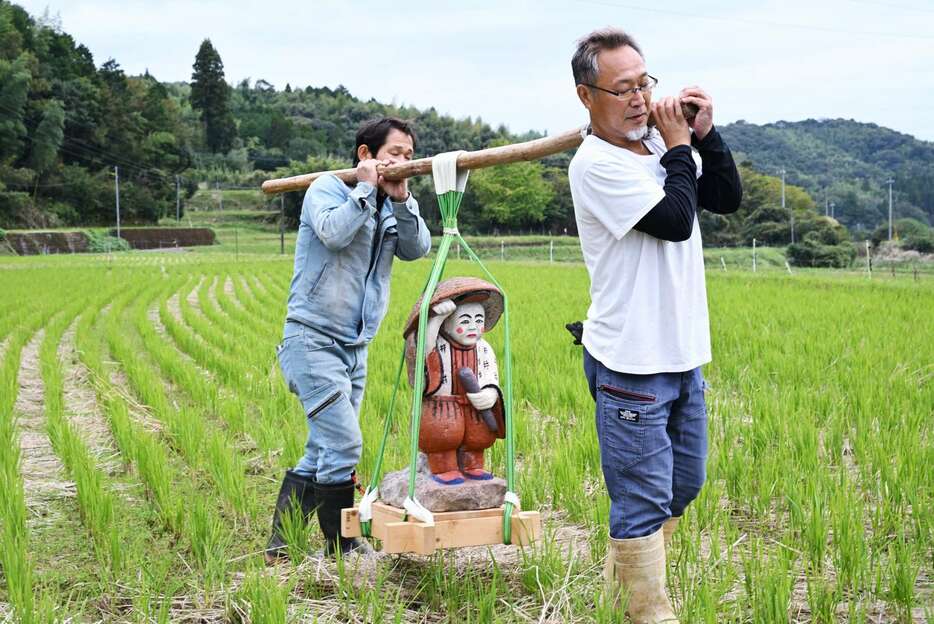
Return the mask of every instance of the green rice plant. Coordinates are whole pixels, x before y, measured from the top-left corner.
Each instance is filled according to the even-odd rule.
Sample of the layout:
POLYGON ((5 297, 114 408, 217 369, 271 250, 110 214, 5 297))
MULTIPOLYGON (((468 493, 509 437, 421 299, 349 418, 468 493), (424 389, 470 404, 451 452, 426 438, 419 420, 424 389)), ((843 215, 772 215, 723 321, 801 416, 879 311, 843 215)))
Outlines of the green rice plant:
POLYGON ((841 595, 837 587, 820 577, 809 576, 807 582, 807 589, 808 603, 811 613, 812 621, 816 624, 832 624, 838 621, 836 610, 841 600, 841 595))
MULTIPOLYGON (((278 376, 271 385, 265 377, 265 373, 228 356, 200 338, 185 324, 175 319, 165 306, 160 306, 160 318, 179 349, 191 356, 196 363, 213 374, 222 387, 235 397, 236 404, 224 401, 222 415, 234 419, 245 419, 247 409, 251 406, 260 412, 260 418, 249 420, 249 436, 269 456, 296 458, 302 449, 304 421, 294 416, 297 406, 278 376), (251 376, 258 381, 245 387, 242 381, 251 376), (248 407, 240 397, 247 397, 250 402, 248 407), (285 446, 286 453, 276 453, 285 446)), ((288 468, 295 464, 291 458, 281 467, 288 468)), ((277 339, 270 337, 269 342, 277 339)))
MULTIPOLYGON (((178 535, 182 534, 184 521, 183 508, 173 488, 173 481, 168 457, 164 448, 153 434, 143 429, 131 420, 126 400, 121 392, 110 381, 109 374, 104 365, 103 345, 100 336, 92 333, 92 324, 95 319, 91 314, 85 314, 80 318, 76 328, 76 341, 80 358, 94 376, 96 395, 107 418, 115 441, 125 461, 136 466, 142 479, 146 484, 153 502, 164 525, 178 535)), ((131 291, 112 303, 111 314, 118 314, 128 299, 135 294, 131 291)), ((114 323, 112 317, 104 323, 114 323)))
POLYGON ((247 614, 252 624, 280 624, 287 621, 289 613, 288 598, 292 590, 292 583, 280 584, 277 577, 266 575, 261 572, 254 572, 247 575, 235 595, 237 601, 244 605, 244 610, 247 614))
POLYGON ((308 555, 312 535, 316 530, 314 522, 306 522, 299 500, 293 495, 289 509, 281 516, 282 526, 281 534, 287 546, 287 553, 292 563, 298 566, 308 555))
POLYGON ((810 569, 819 573, 824 567, 824 558, 826 553, 828 534, 827 507, 826 503, 817 492, 814 492, 810 499, 804 531, 805 542, 809 558, 810 569))
POLYGON ((848 624, 867 624, 871 621, 862 602, 855 600, 851 600, 848 604, 848 618, 847 620, 848 624))
MULTIPOLYGON (((355 615, 363 621, 375 624, 397 621, 404 621, 406 605, 404 593, 404 583, 400 583, 398 579, 393 576, 393 567, 389 565, 379 565, 376 570, 375 577, 371 583, 358 589, 349 584, 345 586, 351 593, 355 615)), ((478 604, 478 613, 490 613, 488 597, 482 604, 478 604)), ((494 621, 489 618, 480 621, 494 621)))
POLYGON ((919 567, 914 561, 910 544, 901 533, 888 547, 889 566, 887 571, 889 579, 887 596, 900 621, 912 623, 912 608, 915 603, 915 585, 919 572, 919 567))
POLYGON ((55 309, 50 306, 27 313, 28 309, 6 320, 6 344, 0 369, 0 450, 0 512, 0 564, 4 572, 9 603, 17 619, 26 623, 51 621, 49 599, 44 595, 36 596, 34 564, 31 559, 24 488, 20 467, 21 457, 19 436, 16 425, 14 407, 18 391, 18 375, 23 348, 34 333, 45 324, 55 309))
POLYGON ((231 537, 216 514, 212 512, 209 501, 198 499, 192 503, 188 517, 187 535, 190 540, 192 553, 199 567, 204 572, 204 581, 206 590, 210 591, 223 582, 226 574, 228 551, 231 544, 231 537))
MULTIPOLYGON (((498 565, 494 563, 488 570, 475 567, 461 568, 456 565, 456 556, 453 552, 440 551, 433 554, 426 565, 419 570, 417 584, 411 596, 412 600, 424 604, 434 610, 442 611, 465 621, 476 621, 476 612, 475 605, 488 604, 492 596, 508 595, 509 589, 498 565)), ((348 605, 348 609, 352 609, 352 605, 348 605)))
POLYGON ((18 619, 23 622, 36 622, 35 605, 33 593, 33 568, 28 555, 28 538, 26 526, 26 512, 22 480, 18 470, 20 458, 18 439, 12 419, 6 418, 0 411, 0 443, 6 450, 0 463, 0 533, 0 562, 5 576, 8 599, 18 619))
POLYGON ((868 557, 868 549, 863 524, 863 509, 860 501, 848 479, 841 472, 840 483, 837 490, 840 494, 831 501, 831 522, 833 533, 833 544, 832 555, 840 586, 856 593, 863 589, 865 581, 865 567, 868 557))
POLYGON ((569 562, 563 556, 555 541, 555 536, 546 529, 542 539, 520 549, 521 572, 520 577, 523 585, 527 591, 549 593, 559 587, 575 566, 573 561, 569 562))
POLYGON ((247 296, 242 281, 245 277, 239 273, 234 273, 226 276, 232 284, 233 296, 228 295, 225 288, 217 288, 216 299, 219 309, 223 314, 227 325, 233 327, 241 326, 246 327, 255 327, 261 333, 267 336, 278 332, 281 328, 281 314, 271 302, 264 309, 260 303, 258 306, 262 313, 255 309, 248 308, 246 304, 255 302, 253 295, 247 296), (270 312, 277 312, 276 316, 266 316, 270 312))
MULTIPOLYGON (((134 385, 142 394, 172 435, 172 442, 193 465, 209 473, 223 496, 238 513, 246 513, 249 505, 246 495, 244 477, 246 468, 241 456, 231 452, 233 441, 223 430, 209 428, 210 419, 208 412, 211 406, 197 403, 181 406, 157 385, 147 385, 142 381, 146 378, 159 377, 159 372, 146 366, 138 370, 135 365, 126 367, 135 372, 130 375, 134 385)), ((155 362, 161 372, 184 389, 193 388, 198 373, 180 358, 178 352, 157 335, 146 315, 151 300, 134 308, 134 321, 143 346, 155 362)), ((120 353, 126 355, 125 344, 119 344, 120 353)))
MULTIPOLYGON (((90 569, 64 569, 47 576, 43 559, 29 560, 31 534, 16 546, 31 569, 32 614, 38 620, 51 595, 80 621, 166 621, 178 617, 177 604, 234 605, 229 617, 306 618, 298 604, 340 604, 339 618, 360 621, 622 621, 622 611, 599 593, 609 509, 593 422, 594 406, 581 373, 581 352, 562 326, 586 316, 588 279, 583 266, 499 262, 496 272, 516 308, 512 344, 515 361, 517 488, 525 509, 543 509, 548 539, 562 525, 575 525, 577 554, 551 543, 490 565, 447 555, 424 559, 402 557, 379 565, 372 578, 348 561, 340 562, 337 583, 297 565, 276 571, 298 590, 282 592, 281 581, 267 580, 271 607, 225 592, 253 576, 263 542, 281 468, 295 466, 307 433, 301 406, 281 380, 273 350, 281 335, 292 264, 290 258, 175 255, 128 254, 105 258, 2 259, 0 267, 0 353, 21 347, 42 326, 50 335, 89 293, 79 319, 79 356, 92 370, 99 401, 128 472, 101 482, 124 481, 131 505, 116 504, 112 519, 124 532, 124 572, 88 584, 90 569), (115 364, 126 369, 127 385, 110 381, 115 364), (167 335, 157 333, 149 316, 156 308, 167 335), (66 596, 52 584, 71 581, 66 596), (252 602, 266 610, 249 615, 252 602), (178 293, 180 320, 172 313, 178 293), (147 532, 144 547, 133 538, 147 532)), ((883 600, 890 620, 926 603, 934 544, 934 491, 932 425, 934 343, 924 340, 923 329, 934 323, 934 283, 857 278, 823 272, 755 276, 715 271, 707 276, 714 361, 705 368, 709 422, 708 482, 688 510, 669 556, 669 588, 683 622, 789 621, 790 594, 806 596, 814 620, 876 621, 883 600)), ((389 312, 369 350, 368 379, 360 418, 366 444, 358 472, 366 482, 387 411, 401 342, 399 330, 424 283, 424 261, 395 267, 389 312)), ((405 413, 394 414, 385 469, 403 469, 408 463, 405 413)), ((42 352, 49 393, 58 384, 50 347, 42 352)), ((47 408, 51 437, 66 439, 66 430, 51 433, 59 407, 51 393, 47 408)), ((500 444, 487 454, 492 471, 502 474, 505 458, 500 444)), ((448 274, 476 274, 475 264, 451 260, 448 274)), ((52 440, 66 465, 81 453, 52 440)), ((78 509, 91 505, 82 492, 95 489, 78 483, 78 509)), ((93 566, 107 567, 95 538, 93 566)), ((501 350, 502 333, 494 329, 487 338, 501 350)), ((13 605, 5 576, 0 599, 13 605)), ((412 391, 403 383, 401 403, 409 401, 412 391)), ((20 359, 1 364, 15 374, 20 359)), ((62 529, 42 527, 53 540, 62 529)))
POLYGON ((173 577, 172 560, 168 558, 156 558, 151 559, 138 571, 137 594, 133 602, 133 609, 140 624, 150 624, 154 621, 160 624, 167 624, 172 621, 172 606, 173 596, 182 590, 183 581, 173 577))
POLYGON ((40 351, 41 370, 45 389, 44 401, 48 435, 53 447, 75 483, 79 508, 82 520, 92 537, 98 558, 113 574, 122 568, 124 559, 121 547, 122 531, 115 518, 115 504, 114 496, 90 452, 81 437, 67 419, 64 405, 62 367, 56 350, 66 327, 86 305, 84 301, 80 301, 70 308, 48 327, 40 351))
POLYGON ((761 543, 757 541, 743 560, 744 585, 753 621, 767 623, 787 622, 793 581, 791 566, 792 562, 790 551, 778 547, 771 555, 765 551, 761 543))
POLYGON ((598 624, 622 624, 628 620, 625 615, 629 597, 627 593, 618 586, 614 587, 606 584, 599 584, 597 589, 593 591, 593 621, 598 624))

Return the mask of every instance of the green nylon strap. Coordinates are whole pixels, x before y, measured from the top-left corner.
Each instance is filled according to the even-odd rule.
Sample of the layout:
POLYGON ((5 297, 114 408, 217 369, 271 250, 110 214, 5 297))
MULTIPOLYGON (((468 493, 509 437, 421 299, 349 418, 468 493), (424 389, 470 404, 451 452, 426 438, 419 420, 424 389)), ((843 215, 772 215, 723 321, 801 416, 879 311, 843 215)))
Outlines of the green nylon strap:
MULTIPOLYGON (((391 429, 392 419, 395 409, 396 399, 400 384, 405 356, 405 346, 403 343, 403 348, 400 357, 395 383, 391 397, 387 415, 385 420, 383 433, 379 448, 375 462, 372 479, 370 485, 367 489, 367 493, 374 491, 378 488, 382 473, 382 466, 388 438, 391 429)), ((371 521, 361 522, 361 532, 363 536, 371 537, 371 521)))
MULTIPOLYGON (((464 239, 458 233, 458 241, 462 247, 468 254, 480 267, 493 284, 499 288, 503 296, 504 308, 502 318, 504 329, 504 399, 506 435, 505 439, 506 447, 506 479, 508 492, 516 492, 515 483, 515 452, 513 418, 513 405, 512 362, 508 296, 505 290, 499 283, 464 239)), ((504 506, 504 517, 503 532, 505 544, 511 544, 511 518, 514 510, 512 502, 506 502, 504 506)))
MULTIPOLYGON (((408 488, 408 497, 414 500, 417 471, 418 443, 424 385, 425 357, 425 338, 431 300, 444 271, 452 243, 457 242, 480 267, 493 284, 497 286, 503 294, 504 308, 502 317, 504 328, 504 404, 506 432, 506 479, 508 492, 515 492, 515 454, 513 416, 512 365, 508 298, 505 291, 492 274, 457 231, 457 213, 463 197, 463 192, 449 191, 437 196, 445 232, 442 239, 428 279, 423 291, 419 310, 410 434, 410 458, 408 488)), ((367 492, 375 491, 381 478, 382 464, 393 415, 405 357, 404 344, 395 384, 374 469, 372 480, 367 492)), ((514 509, 513 503, 506 502, 504 506, 503 533, 505 545, 511 543, 511 520, 514 509)), ((371 522, 361 522, 361 533, 365 536, 371 536, 371 522)))

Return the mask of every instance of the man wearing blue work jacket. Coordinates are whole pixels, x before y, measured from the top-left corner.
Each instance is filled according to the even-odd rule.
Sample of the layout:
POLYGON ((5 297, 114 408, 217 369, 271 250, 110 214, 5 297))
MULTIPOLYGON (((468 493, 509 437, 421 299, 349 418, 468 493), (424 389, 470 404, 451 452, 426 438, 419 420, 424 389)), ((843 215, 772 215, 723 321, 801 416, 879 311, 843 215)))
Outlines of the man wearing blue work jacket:
POLYGON ((359 415, 366 377, 367 346, 375 335, 388 307, 391 268, 394 257, 411 262, 430 252, 431 236, 405 180, 389 181, 377 173, 377 165, 391 165, 412 160, 416 139, 415 131, 407 121, 386 117, 364 123, 357 132, 354 156, 357 184, 350 186, 331 174, 316 179, 306 192, 302 208, 283 341, 277 348, 279 365, 291 391, 299 397, 307 419, 308 433, 304 455, 294 468, 286 472, 278 497, 265 559, 271 564, 284 557, 283 517, 295 501, 305 522, 317 511, 327 554, 370 551, 366 542, 340 537, 340 509, 354 506, 354 470, 363 449, 359 415))

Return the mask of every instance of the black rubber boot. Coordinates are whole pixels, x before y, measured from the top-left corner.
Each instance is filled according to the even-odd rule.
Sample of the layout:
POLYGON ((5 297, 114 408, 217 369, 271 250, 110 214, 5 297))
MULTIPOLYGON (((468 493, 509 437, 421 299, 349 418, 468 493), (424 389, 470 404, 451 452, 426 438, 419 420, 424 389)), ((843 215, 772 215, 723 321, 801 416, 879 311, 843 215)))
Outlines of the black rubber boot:
POLYGON ((314 483, 315 495, 319 505, 318 512, 318 520, 325 539, 325 556, 334 556, 338 550, 344 555, 351 553, 364 554, 370 554, 374 552, 366 541, 355 538, 345 538, 340 535, 341 525, 341 509, 350 508, 354 506, 354 480, 338 484, 326 484, 314 483))
POLYGON ((304 477, 293 471, 288 469, 281 485, 273 518, 272 533, 265 552, 265 559, 268 564, 272 564, 287 557, 287 550, 285 541, 282 531, 282 516, 290 510, 293 498, 299 503, 306 524, 315 512, 317 504, 313 479, 304 477))

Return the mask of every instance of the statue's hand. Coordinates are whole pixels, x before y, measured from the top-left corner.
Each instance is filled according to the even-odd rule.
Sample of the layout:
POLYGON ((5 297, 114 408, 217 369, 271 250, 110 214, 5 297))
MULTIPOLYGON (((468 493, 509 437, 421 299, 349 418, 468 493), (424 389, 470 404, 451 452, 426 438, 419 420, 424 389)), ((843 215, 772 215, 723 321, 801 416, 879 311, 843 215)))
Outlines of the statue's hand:
POLYGON ((486 409, 490 409, 495 405, 499 395, 496 389, 488 387, 476 393, 465 393, 468 399, 476 410, 481 411, 486 409))
POLYGON ((436 316, 444 318, 448 316, 454 312, 456 308, 456 304, 448 298, 436 304, 432 307, 432 311, 436 316))

